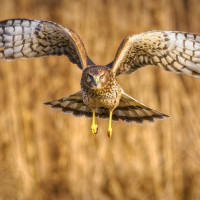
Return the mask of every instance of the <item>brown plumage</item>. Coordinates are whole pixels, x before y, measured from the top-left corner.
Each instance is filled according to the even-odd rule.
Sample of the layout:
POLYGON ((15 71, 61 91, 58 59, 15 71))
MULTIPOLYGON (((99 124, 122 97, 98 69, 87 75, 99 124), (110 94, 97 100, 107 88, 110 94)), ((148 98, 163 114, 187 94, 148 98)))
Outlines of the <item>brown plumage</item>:
POLYGON ((84 115, 88 117, 93 117, 92 126, 92 133, 96 134, 98 129, 95 123, 95 116, 103 118, 110 118, 109 122, 108 135, 111 136, 112 134, 111 120, 122 120, 126 122, 130 122, 135 121, 141 123, 145 120, 152 122, 157 118, 162 119, 168 116, 151 109, 145 106, 126 94, 116 79, 116 76, 124 73, 129 74, 141 67, 148 65, 156 65, 166 70, 198 77, 200 76, 200 36, 195 34, 172 31, 152 31, 126 37, 122 42, 117 52, 114 60, 106 66, 95 65, 92 60, 88 57, 83 43, 78 35, 72 30, 52 22, 23 19, 13 19, 0 22, 0 58, 10 59, 36 57, 51 55, 65 55, 83 71, 81 81, 81 91, 61 99, 45 103, 51 107, 60 109, 66 113, 72 113, 76 116, 84 115))
POLYGON ((118 105, 122 94, 122 89, 120 85, 116 80, 115 77, 110 68, 103 66, 97 66, 95 65, 84 69, 81 80, 81 89, 83 100, 83 102, 91 108, 94 109, 99 107, 103 107, 108 108, 108 109, 113 111, 118 105))

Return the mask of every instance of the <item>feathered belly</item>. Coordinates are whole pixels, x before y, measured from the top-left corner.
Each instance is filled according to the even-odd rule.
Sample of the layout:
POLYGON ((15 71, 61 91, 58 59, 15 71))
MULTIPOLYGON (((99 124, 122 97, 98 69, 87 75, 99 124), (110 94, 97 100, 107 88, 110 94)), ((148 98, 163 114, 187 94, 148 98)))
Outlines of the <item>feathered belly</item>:
POLYGON ((108 108, 110 110, 114 109, 119 103, 120 97, 121 99, 121 95, 118 91, 114 91, 112 92, 102 93, 92 92, 88 93, 84 92, 82 93, 83 97, 83 102, 87 105, 93 109, 96 108, 101 107, 108 108))

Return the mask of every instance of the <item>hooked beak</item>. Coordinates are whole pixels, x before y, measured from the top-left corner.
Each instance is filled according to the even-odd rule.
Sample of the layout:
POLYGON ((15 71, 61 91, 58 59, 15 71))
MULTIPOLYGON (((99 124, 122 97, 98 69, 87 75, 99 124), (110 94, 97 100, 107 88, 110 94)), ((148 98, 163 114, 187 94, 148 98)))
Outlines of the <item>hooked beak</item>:
POLYGON ((98 78, 95 78, 95 82, 98 86, 99 80, 98 78))
POLYGON ((98 78, 94 78, 94 82, 93 82, 95 87, 98 87, 99 83, 99 79, 98 78))

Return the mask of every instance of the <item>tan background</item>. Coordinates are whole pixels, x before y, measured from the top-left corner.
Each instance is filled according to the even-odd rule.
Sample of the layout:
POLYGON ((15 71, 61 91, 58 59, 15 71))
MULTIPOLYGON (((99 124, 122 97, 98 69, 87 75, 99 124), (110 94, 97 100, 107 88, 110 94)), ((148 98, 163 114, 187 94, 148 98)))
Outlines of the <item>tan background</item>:
MULTIPOLYGON (((200 83, 200 79, 169 73, 154 67, 142 68, 132 75, 119 77, 119 80, 127 93, 152 108, 170 115, 171 118, 151 124, 147 123, 143 125, 119 123, 113 123, 113 136, 110 140, 106 134, 108 121, 98 119, 99 131, 98 136, 93 136, 90 129, 91 121, 85 118, 76 118, 71 115, 66 115, 43 106, 43 102, 59 98, 80 90, 80 84, 81 71, 64 57, 49 57, 9 62, 0 60, 0 199, 41 200, 51 199, 88 200, 123 200, 127 199, 138 200, 200 200, 200 83)), ((96 0, 92 1, 80 0, 50 0, 46 1, 36 0, 0 0, 0 20, 12 18, 27 18, 51 20, 73 29, 80 35, 85 44, 89 55, 96 64, 106 64, 112 60, 120 43, 125 36, 149 30, 181 30, 200 34, 200 0, 120 0, 116 1, 96 0)))

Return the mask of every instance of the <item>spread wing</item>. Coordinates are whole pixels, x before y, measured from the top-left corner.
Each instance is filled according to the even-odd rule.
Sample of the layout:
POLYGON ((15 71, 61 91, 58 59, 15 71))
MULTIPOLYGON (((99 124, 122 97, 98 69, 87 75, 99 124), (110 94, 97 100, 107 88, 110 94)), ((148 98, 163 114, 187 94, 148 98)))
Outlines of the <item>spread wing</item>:
POLYGON ((62 26, 52 22, 47 21, 43 21, 24 19, 9 19, 11 20, 0 21, 0 59, 3 58, 11 60, 18 58, 27 58, 44 56, 53 55, 66 55, 71 62, 77 64, 80 69, 82 69, 93 63, 88 57, 83 43, 78 35, 72 30, 68 28, 63 28, 62 26))
POLYGON ((91 108, 84 104, 82 97, 81 91, 79 91, 71 95, 64 97, 60 99, 44 103, 46 105, 50 106, 51 108, 60 110, 64 113, 68 113, 67 114, 71 113, 75 116, 79 117, 84 115, 91 118, 92 116, 92 112, 91 108))
POLYGON ((194 34, 181 32, 165 31, 150 31, 152 32, 147 32, 136 35, 129 36, 123 40, 116 54, 115 58, 113 62, 112 67, 113 72, 119 75, 125 73, 129 74, 133 72, 139 68, 148 65, 155 65, 165 69, 165 70, 180 73, 182 73, 198 77, 200 76, 200 36, 194 34))

